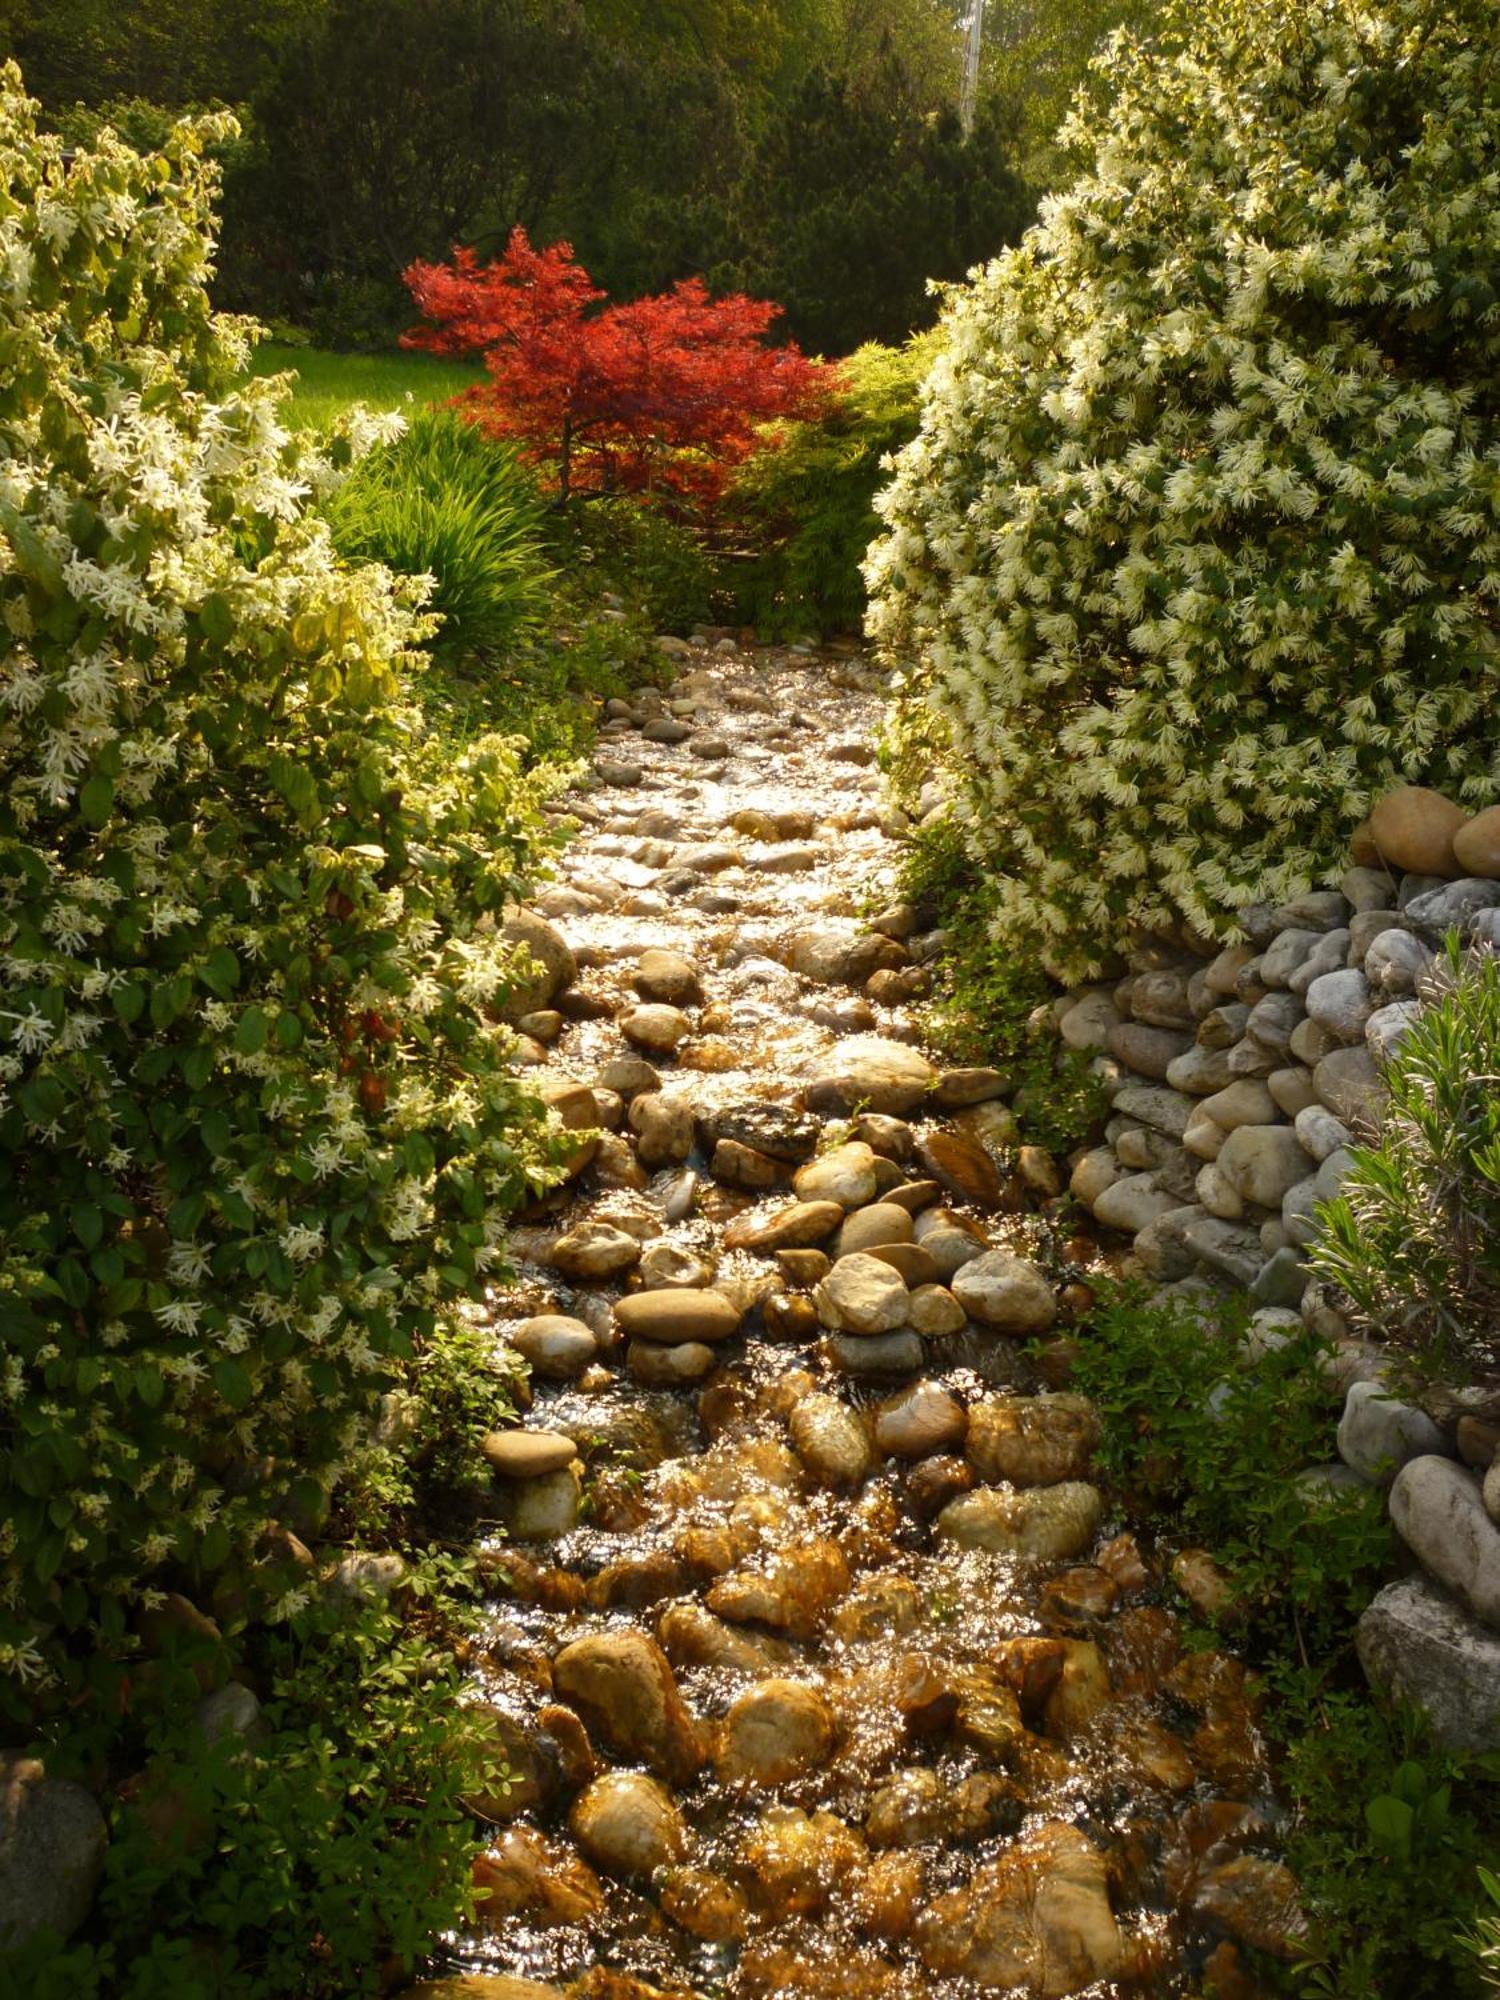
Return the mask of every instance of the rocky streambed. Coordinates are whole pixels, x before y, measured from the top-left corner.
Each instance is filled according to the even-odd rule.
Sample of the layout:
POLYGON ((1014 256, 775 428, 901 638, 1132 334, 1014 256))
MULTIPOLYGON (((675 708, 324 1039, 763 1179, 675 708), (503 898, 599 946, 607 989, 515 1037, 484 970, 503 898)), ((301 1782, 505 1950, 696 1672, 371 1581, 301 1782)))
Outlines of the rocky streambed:
POLYGON ((942 943, 892 898, 893 827, 873 761, 880 683, 858 659, 725 643, 688 650, 671 693, 614 706, 559 883, 538 899, 540 980, 522 1028, 549 1100, 582 1140, 571 1181, 515 1234, 518 1280, 494 1300, 495 1328, 532 1366, 531 1408, 487 1446, 506 1535, 484 1548, 496 1594, 472 1673, 515 1774, 509 1794, 482 1802, 496 1830, 478 1870, 486 1914, 453 1953, 476 1993, 555 1991, 954 2000, 981 1994, 1254 1994, 1253 1951, 1288 1954, 1297 1938, 1296 1887, 1276 1857, 1277 1810, 1248 1677, 1231 1656, 1186 1646, 1163 1556, 1136 1544, 1092 1474, 1100 1420, 1066 1385, 1090 1282, 1120 1254, 1077 1228, 1061 1191, 1069 1165, 1019 1143, 999 1074, 937 1068, 921 1051, 912 1014, 942 943))

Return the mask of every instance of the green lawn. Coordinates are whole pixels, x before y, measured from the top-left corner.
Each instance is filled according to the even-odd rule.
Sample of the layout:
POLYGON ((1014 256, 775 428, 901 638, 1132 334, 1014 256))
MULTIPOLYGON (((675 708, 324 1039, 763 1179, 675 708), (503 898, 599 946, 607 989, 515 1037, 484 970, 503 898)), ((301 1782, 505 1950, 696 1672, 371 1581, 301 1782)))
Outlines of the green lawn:
POLYGON ((291 422, 298 427, 320 427, 352 403, 361 402, 374 409, 417 408, 444 400, 485 376, 481 365, 440 360, 421 353, 396 352, 386 355, 343 354, 269 341, 257 349, 252 362, 253 373, 264 375, 293 371, 299 378, 290 407, 291 422))

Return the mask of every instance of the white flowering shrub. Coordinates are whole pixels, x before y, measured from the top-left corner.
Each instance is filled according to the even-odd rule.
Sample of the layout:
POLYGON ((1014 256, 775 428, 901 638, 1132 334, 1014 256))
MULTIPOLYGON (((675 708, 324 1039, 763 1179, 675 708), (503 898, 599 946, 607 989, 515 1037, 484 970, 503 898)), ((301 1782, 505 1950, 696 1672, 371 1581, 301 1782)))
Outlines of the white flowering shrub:
POLYGON ((1500 19, 1491 0, 1193 0, 1156 45, 1121 35, 1101 58, 1065 132, 1084 169, 1024 240, 951 297, 919 436, 900 456, 868 567, 877 637, 911 668, 912 700, 930 705, 963 791, 959 810, 974 857, 996 876, 997 933, 1070 978, 1088 974, 1131 929, 1187 921, 1212 933, 1245 901, 1296 892, 1344 865, 1348 833, 1381 790, 1414 779, 1478 806, 1500 796, 1496 614, 1500 584, 1500 19))
POLYGON ((275 383, 239 379, 245 333, 210 310, 204 287, 212 245, 210 124, 180 127, 158 156, 142 157, 108 137, 70 162, 40 136, 13 66, 0 73, 0 1396, 0 1708, 67 1694, 122 1653, 137 1608, 167 1581, 211 1584, 288 1505, 312 1504, 350 1459, 389 1371, 498 1257, 504 1213, 550 1175, 550 1142, 490 1020, 514 970, 494 923, 539 839, 537 805, 509 744, 492 738, 439 765, 397 680, 427 630, 417 585, 340 563, 307 503, 337 475, 333 463, 287 433, 275 383))

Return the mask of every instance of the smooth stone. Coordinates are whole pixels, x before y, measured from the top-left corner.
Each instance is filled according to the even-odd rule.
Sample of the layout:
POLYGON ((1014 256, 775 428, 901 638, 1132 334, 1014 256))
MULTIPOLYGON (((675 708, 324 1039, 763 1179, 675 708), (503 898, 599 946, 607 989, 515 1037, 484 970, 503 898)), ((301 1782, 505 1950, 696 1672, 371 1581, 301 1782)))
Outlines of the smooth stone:
POLYGON ((70 1780, 48 1776, 43 1763, 18 1751, 0 1750, 0 1952, 16 1951, 45 1929, 63 1941, 72 1936, 88 1915, 103 1866, 109 1837, 104 1816, 89 1790, 70 1780))
POLYGON ((910 1245, 913 1234, 913 1218, 907 1210, 894 1204, 877 1201, 850 1214, 840 1228, 833 1253, 836 1261, 853 1253, 872 1249, 877 1246, 910 1245))
POLYGON ((847 919, 830 919, 809 930, 797 932, 786 943, 786 963, 793 972, 817 985, 863 985, 876 972, 901 968, 909 963, 909 955, 901 944, 847 919))
POLYGON ((512 908, 500 926, 501 940, 524 949, 528 968, 516 976, 502 1007, 507 1021, 550 1007, 560 994, 576 980, 578 967, 574 953, 555 926, 531 910, 512 908))
POLYGON ((913 1219, 940 1201, 942 1192, 937 1182, 929 1179, 912 1181, 899 1181, 881 1191, 880 1200, 904 1209, 913 1219))
POLYGON ((885 1400, 878 1407, 875 1423, 875 1440, 881 1451, 897 1458, 917 1460, 952 1450, 962 1445, 969 1423, 964 1406, 952 1393, 931 1381, 923 1381, 885 1400))
POLYGON ((1167 1082, 1172 1064, 1195 1048, 1192 1036, 1182 1031, 1148 1026, 1136 1021, 1128 1021, 1111 1028, 1107 1038, 1108 1053, 1131 1070, 1155 1081, 1167 1082))
POLYGON ((932 1101, 942 1109, 961 1109, 1003 1096, 1008 1086, 1008 1079, 997 1069, 981 1067, 970 1067, 942 1071, 932 1089, 932 1101))
POLYGON ((591 1221, 559 1237, 552 1246, 548 1261, 568 1277, 590 1279, 617 1276, 633 1268, 639 1261, 642 1249, 639 1241, 626 1231, 611 1224, 591 1221))
POLYGON ((1062 1014, 1058 1024, 1058 1032, 1068 1047, 1083 1052, 1101 1051, 1105 1049, 1110 1030, 1122 1023, 1123 1017, 1107 993, 1095 992, 1084 996, 1062 1014))
POLYGON ((1385 1097, 1385 1088, 1374 1060, 1365 1047, 1335 1049, 1318 1061, 1314 1070, 1314 1084, 1321 1102, 1345 1124, 1355 1130, 1375 1124, 1385 1097))
POLYGON ((1005 1483, 1022 1489, 1084 1479, 1100 1435, 1097 1415, 1084 1398, 1068 1395, 1032 1397, 1008 1396, 982 1399, 969 1407, 966 1458, 980 1479, 988 1484, 1005 1483))
POLYGON ((712 1286, 713 1270, 705 1257, 681 1244, 665 1241, 659 1241, 646 1246, 637 1272, 644 1290, 677 1289, 701 1290, 712 1286))
POLYGON ((1243 1200, 1267 1209, 1278 1209, 1286 1192, 1306 1177, 1312 1164, 1298 1141, 1294 1130, 1284 1125, 1243 1126, 1229 1134, 1214 1166, 1243 1200))
POLYGON ((831 1364, 841 1372, 854 1378, 879 1378, 914 1374, 924 1366, 925 1356, 920 1336, 909 1328, 875 1335, 830 1333, 822 1345, 831 1364))
POLYGON ((909 1324, 914 1332, 928 1338, 942 1338, 961 1331, 967 1325, 967 1315, 950 1290, 938 1283, 918 1283, 912 1289, 908 1312, 909 1324))
POLYGON ((829 1201, 797 1201, 769 1216, 752 1213, 735 1218, 726 1230, 723 1241, 727 1250, 779 1251, 783 1249, 811 1247, 827 1239, 843 1223, 845 1212, 840 1204, 829 1201))
POLYGON ((626 1039, 636 1046, 655 1054, 671 1055, 692 1032, 691 1024, 686 1015, 676 1007, 655 1003, 646 1003, 627 1010, 619 1017, 618 1024, 626 1039))
POLYGON ((775 1253, 777 1264, 792 1283, 804 1286, 813 1286, 826 1275, 831 1267, 831 1260, 823 1251, 803 1248, 782 1250, 775 1253))
POLYGON ((662 1077, 653 1066, 642 1057, 634 1055, 620 1055, 611 1059, 601 1071, 599 1081, 602 1086, 628 1102, 638 1095, 658 1092, 661 1088, 662 1077))
POLYGON ((1500 906, 1500 883, 1490 879, 1464 878, 1427 891, 1404 904, 1405 917, 1434 944, 1440 943, 1450 930, 1457 930, 1466 940, 1479 914, 1500 906))
POLYGON ((1452 849, 1456 861, 1468 876, 1493 879, 1500 876, 1500 806, 1491 806, 1473 815, 1453 834, 1452 849))
POLYGON ((1365 1027, 1365 1041, 1368 1051, 1378 1064, 1386 1063, 1394 1057, 1421 1014, 1421 1003, 1413 998, 1390 1003, 1373 1011, 1365 1027))
POLYGON ((1037 2000, 1057 2000, 1102 1985, 1121 1970, 1126 1951, 1110 1902, 1106 1857, 1075 1827, 1058 1822, 1040 1825, 994 1859, 977 1867, 966 1885, 935 1898, 918 1916, 915 1934, 924 1965, 941 1978, 957 1978, 983 1992, 1037 1996, 1037 2000))
POLYGON ((1201 1114, 1211 1118, 1226 1133, 1248 1125, 1265 1125, 1278 1123, 1282 1114, 1266 1082, 1259 1079, 1242 1078, 1203 1100, 1201 1114))
POLYGON ((1131 1234, 1137 1234, 1155 1220, 1181 1205, 1181 1198, 1160 1185, 1154 1172, 1124 1176, 1109 1185, 1096 1199, 1093 1212, 1097 1220, 1106 1226, 1131 1234))
POLYGON ((894 1331, 906 1323, 910 1296, 904 1280, 889 1265, 866 1254, 856 1253, 838 1261, 814 1293, 822 1323, 831 1330, 865 1335, 894 1331))
POLYGON ((1290 991, 1298 997, 1305 997, 1307 991, 1315 980, 1327 973, 1341 969, 1350 963, 1351 930, 1346 927, 1324 934, 1316 946, 1291 975, 1287 983, 1290 991))
POLYGON ((554 1539, 570 1533, 580 1518, 583 1494, 579 1468, 576 1463, 541 1475, 509 1479, 496 1497, 503 1526, 514 1541, 534 1541, 554 1539))
POLYGON ((1406 784, 1383 796, 1372 808, 1368 822, 1370 837, 1383 860, 1392 869, 1450 877, 1459 871, 1452 841, 1468 819, 1462 808, 1436 790, 1406 784))
POLYGON ((820 1484, 834 1488, 859 1486, 872 1467, 872 1454, 869 1434, 863 1422, 837 1398, 826 1394, 813 1394, 800 1400, 789 1415, 788 1428, 792 1449, 812 1477, 820 1484))
POLYGON ((1003 1488, 977 1488, 948 1503, 937 1517, 937 1534, 959 1545, 1009 1555, 1048 1561, 1067 1561, 1082 1555, 1092 1544, 1103 1516, 1103 1498, 1097 1488, 1085 1482, 1073 1481, 1015 1491, 1003 1488))
POLYGON ((1307 1015, 1343 1042, 1355 1042, 1362 1034, 1373 1005, 1365 972, 1355 969, 1347 968, 1326 973, 1311 983, 1305 996, 1307 1015))
POLYGON ((592 1330, 579 1319, 559 1314, 542 1314, 528 1319, 510 1336, 511 1344, 526 1360, 535 1374, 552 1379, 569 1379, 581 1373, 597 1357, 598 1343, 592 1330))
POLYGON ((575 1440, 564 1433, 541 1430, 491 1431, 482 1441, 482 1454, 494 1473, 508 1480, 530 1480, 558 1471, 570 1465, 579 1456, 575 1440))
POLYGON ((1420 1572, 1385 1587, 1361 1615, 1356 1632, 1357 1652, 1368 1679, 1387 1696, 1424 1711, 1438 1740, 1451 1748, 1481 1753, 1500 1749, 1500 1635, 1476 1620, 1420 1572))
POLYGON ((721 1291, 673 1286, 644 1291, 622 1298, 615 1305, 615 1318, 624 1335, 667 1345, 694 1343, 711 1344, 732 1338, 739 1328, 742 1313, 721 1291))
POLYGON ((1113 1148, 1107 1145, 1087 1150, 1074 1162, 1069 1179, 1069 1191, 1074 1198, 1092 1210, 1100 1196, 1116 1182, 1126 1177, 1126 1170, 1118 1159, 1113 1148))
POLYGON ((1298 1140, 1311 1159, 1321 1162, 1335 1152, 1352 1144, 1353 1136, 1347 1126, 1319 1103, 1313 1103, 1298 1110, 1293 1121, 1298 1140))
POLYGON ((1281 1247, 1270 1257, 1250 1285, 1250 1295, 1258 1303, 1268 1306, 1292 1308, 1298 1306, 1307 1287, 1308 1277, 1306 1265, 1294 1247, 1281 1247))
POLYGON ((714 1349, 697 1340, 665 1345, 641 1339, 629 1341, 626 1351, 626 1366, 632 1377, 644 1386, 672 1388, 700 1381, 712 1371, 719 1359, 714 1349))
POLYGON ((999 1250, 988 1252, 962 1266, 953 1276, 951 1288, 955 1298, 971 1318, 1009 1334, 1022 1336, 1047 1331, 1056 1320, 1057 1306, 1053 1289, 1041 1267, 1030 1260, 999 1250))
POLYGON ((1373 989, 1384 997, 1414 994, 1434 963, 1433 949, 1409 930, 1394 925, 1380 931, 1371 942, 1364 961, 1364 974, 1373 989))
POLYGON ((814 1159, 798 1169, 793 1178, 793 1190, 802 1201, 832 1201, 847 1209, 856 1209, 873 1200, 876 1194, 875 1154, 869 1146, 859 1141, 852 1141, 814 1159))
POLYGON ((644 1634, 629 1628, 588 1635, 564 1647, 552 1663, 555 1694, 578 1709, 588 1729, 624 1757, 639 1761, 672 1784, 686 1784, 701 1766, 704 1757, 698 1729, 682 1698, 669 1662, 656 1642, 644 1634))
POLYGON ((1261 960, 1261 979, 1270 988, 1288 988, 1292 977, 1323 941, 1324 932, 1293 927, 1282 931, 1266 948, 1261 960))
POLYGON ((1401 1467, 1416 1457, 1445 1454, 1445 1439, 1435 1423, 1419 1409, 1390 1397, 1379 1382, 1359 1381, 1349 1386, 1336 1440, 1340 1458, 1369 1484, 1389 1486, 1401 1467))
POLYGON ((902 1118, 924 1101, 937 1077, 933 1067, 918 1052, 904 1045, 876 1037, 853 1037, 837 1045, 816 1067, 803 1093, 807 1109, 844 1116, 859 1109, 902 1118))
POLYGON ((1281 1114, 1294 1122, 1298 1113, 1305 1108, 1318 1102, 1311 1069, 1297 1064, 1273 1071, 1265 1084, 1281 1114))
POLYGON ((641 952, 633 978, 633 983, 642 1000, 649 1003, 666 1003, 676 1008, 699 1005, 703 997, 702 981, 696 966, 682 953, 660 947, 649 947, 641 952))
POLYGON ((782 1104, 766 1101, 751 1101, 706 1112, 701 1122, 709 1145, 728 1138, 787 1165, 797 1165, 813 1156, 824 1131, 820 1120, 782 1104))
POLYGON ((1005 1193, 997 1168, 982 1144, 978 1140, 957 1132, 935 1130, 920 1134, 918 1141, 918 1157, 930 1175, 952 1194, 977 1207, 994 1210, 1004 1205, 1005 1193))
POLYGON ((1490 1627, 1500 1626, 1500 1532, 1483 1507, 1481 1483, 1472 1471, 1445 1457, 1431 1455, 1412 1458, 1399 1470, 1390 1491, 1390 1514, 1394 1527, 1427 1571, 1454 1594, 1469 1611, 1490 1627))
POLYGON ((629 1106, 628 1123, 637 1140, 636 1151, 643 1165, 653 1168, 681 1164, 689 1158, 696 1140, 696 1120, 692 1106, 686 1099, 657 1092, 648 1092, 635 1097, 629 1106))
POLYGON ((710 1173, 715 1179, 755 1192, 763 1192, 772 1188, 780 1177, 781 1165, 768 1155, 730 1139, 721 1139, 716 1142, 710 1162, 710 1173))
POLYGON ((836 1742, 835 1716, 820 1690, 789 1678, 770 1677, 743 1691, 731 1704, 721 1724, 714 1762, 718 1776, 725 1784, 769 1787, 784 1784, 805 1773, 826 1767, 836 1742))
POLYGON ((610 1772, 594 1780, 578 1797, 569 1816, 569 1827, 586 1857, 612 1874, 630 1877, 649 1877, 658 1869, 684 1859, 688 1840, 681 1811, 659 1781, 640 1772, 610 1772))
POLYGON ((877 1242, 858 1252, 848 1252, 842 1254, 867 1254, 888 1265, 899 1274, 909 1288, 937 1284, 941 1275, 935 1258, 923 1247, 912 1242, 881 1243, 877 1242))

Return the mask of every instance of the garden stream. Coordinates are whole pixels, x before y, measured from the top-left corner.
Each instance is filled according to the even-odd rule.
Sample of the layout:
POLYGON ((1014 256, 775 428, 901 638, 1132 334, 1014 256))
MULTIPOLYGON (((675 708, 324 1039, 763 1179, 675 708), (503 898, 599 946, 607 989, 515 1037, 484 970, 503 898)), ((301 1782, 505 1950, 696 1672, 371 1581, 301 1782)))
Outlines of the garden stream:
POLYGON ((872 746, 885 690, 859 657, 724 644, 686 654, 673 688, 615 704, 594 762, 600 783, 566 801, 580 826, 539 909, 564 933, 578 963, 573 982, 530 1020, 538 1069, 565 1120, 611 1126, 580 1172, 515 1230, 516 1280, 493 1299, 496 1327, 534 1362, 529 1409, 488 1447, 509 1532, 484 1551, 497 1585, 471 1673, 516 1775, 478 1872, 487 1914, 454 1948, 455 1966, 562 1986, 599 1966, 623 1976, 599 1991, 870 2000, 972 2000, 978 1993, 1251 1996, 1250 1947, 1286 1953, 1296 1929, 1294 1886, 1275 1858, 1276 1806, 1246 1674, 1234 1658, 1190 1644, 1166 1555, 1138 1544, 1090 1473, 1097 1421, 1066 1386, 1072 1323, 1120 1252, 1079 1231, 1063 1193, 1067 1164, 1018 1142, 999 1076, 924 1059, 913 1015, 939 946, 895 900, 893 843, 872 746))

